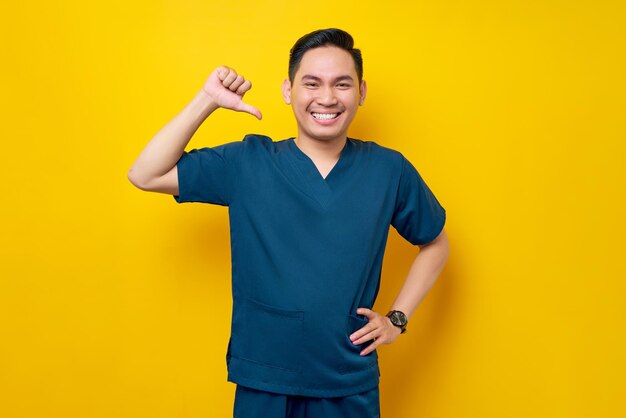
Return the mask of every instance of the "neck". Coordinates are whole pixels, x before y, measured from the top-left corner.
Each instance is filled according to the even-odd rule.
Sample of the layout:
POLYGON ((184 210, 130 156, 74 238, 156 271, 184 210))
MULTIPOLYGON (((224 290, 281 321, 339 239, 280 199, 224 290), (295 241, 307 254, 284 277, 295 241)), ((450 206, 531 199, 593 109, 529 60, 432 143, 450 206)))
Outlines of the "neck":
POLYGON ((294 140, 298 148, 313 159, 317 158, 324 159, 334 160, 338 159, 347 141, 347 137, 345 136, 329 140, 318 140, 309 138, 305 136, 298 135, 294 140))

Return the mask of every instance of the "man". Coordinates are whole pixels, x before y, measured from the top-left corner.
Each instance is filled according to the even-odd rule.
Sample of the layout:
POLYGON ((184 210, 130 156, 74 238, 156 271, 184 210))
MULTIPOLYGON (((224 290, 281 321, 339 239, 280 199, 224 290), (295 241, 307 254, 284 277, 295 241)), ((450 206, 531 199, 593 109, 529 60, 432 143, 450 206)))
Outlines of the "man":
POLYGON ((243 140, 185 152, 184 148, 201 123, 218 107, 249 113, 261 119, 260 111, 242 100, 252 83, 225 65, 214 70, 197 96, 151 140, 128 173, 130 181, 142 190, 172 194, 176 202, 201 202, 228 206, 231 229, 233 312, 227 355, 228 380, 237 384, 233 416, 245 418, 310 417, 316 418, 379 417, 379 371, 376 347, 394 342, 405 330, 409 318, 441 272, 448 256, 448 242, 444 231, 445 211, 411 163, 401 153, 375 143, 347 137, 347 129, 367 96, 361 54, 353 45, 353 37, 338 28, 315 31, 300 38, 290 52, 289 79, 283 82, 283 100, 292 107, 298 125, 297 137, 276 141, 261 135, 247 135, 243 140), (371 310, 379 290, 383 256, 390 224, 420 251, 400 292, 386 316, 371 310))

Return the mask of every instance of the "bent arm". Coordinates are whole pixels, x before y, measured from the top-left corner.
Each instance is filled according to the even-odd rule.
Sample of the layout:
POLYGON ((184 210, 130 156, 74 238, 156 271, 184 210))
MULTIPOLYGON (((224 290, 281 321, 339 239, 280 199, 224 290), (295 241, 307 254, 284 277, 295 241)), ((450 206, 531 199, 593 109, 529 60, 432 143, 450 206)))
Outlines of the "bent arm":
POLYGON ((206 118, 219 107, 212 98, 200 90, 189 104, 154 136, 141 153, 128 172, 128 178, 131 183, 142 190, 178 195, 178 181, 176 164, 182 155, 185 148, 196 131, 206 118))

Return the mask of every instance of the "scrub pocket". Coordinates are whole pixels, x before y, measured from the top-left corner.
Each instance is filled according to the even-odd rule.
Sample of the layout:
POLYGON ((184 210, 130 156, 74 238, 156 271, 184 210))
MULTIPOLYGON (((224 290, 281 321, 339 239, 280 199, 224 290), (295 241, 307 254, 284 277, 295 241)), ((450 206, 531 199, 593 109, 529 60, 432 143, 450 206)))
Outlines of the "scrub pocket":
POLYGON ((264 366, 277 368, 300 373, 302 366, 301 350, 299 350, 300 342, 304 339, 303 323, 304 311, 298 310, 289 310, 269 305, 251 298, 247 298, 244 304, 244 333, 242 341, 240 357, 264 366))
POLYGON ((361 371, 368 368, 377 366, 378 355, 376 349, 364 356, 359 355, 361 351, 371 344, 373 340, 367 341, 361 344, 356 345, 349 339, 350 335, 364 326, 368 323, 368 318, 350 314, 347 319, 347 324, 344 335, 342 337, 342 343, 347 354, 343 359, 344 360, 339 371, 342 374, 346 374, 361 371))

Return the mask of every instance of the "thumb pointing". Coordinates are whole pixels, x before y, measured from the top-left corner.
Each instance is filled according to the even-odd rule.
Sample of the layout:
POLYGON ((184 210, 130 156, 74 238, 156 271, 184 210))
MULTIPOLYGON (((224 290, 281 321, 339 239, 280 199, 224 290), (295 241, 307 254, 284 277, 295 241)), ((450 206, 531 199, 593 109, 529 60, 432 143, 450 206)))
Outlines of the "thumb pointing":
POLYGON ((260 120, 262 119, 262 115, 260 111, 255 107, 248 104, 242 101, 239 106, 237 110, 249 113, 253 115, 258 119, 260 120))

